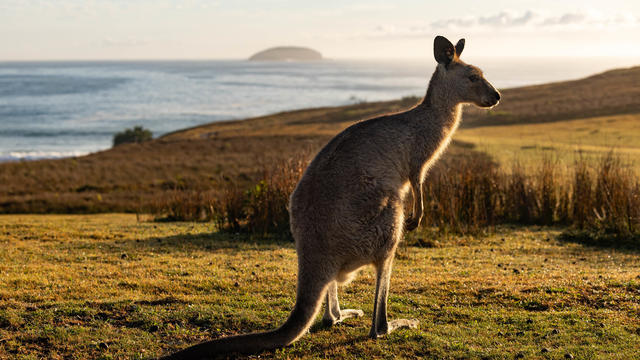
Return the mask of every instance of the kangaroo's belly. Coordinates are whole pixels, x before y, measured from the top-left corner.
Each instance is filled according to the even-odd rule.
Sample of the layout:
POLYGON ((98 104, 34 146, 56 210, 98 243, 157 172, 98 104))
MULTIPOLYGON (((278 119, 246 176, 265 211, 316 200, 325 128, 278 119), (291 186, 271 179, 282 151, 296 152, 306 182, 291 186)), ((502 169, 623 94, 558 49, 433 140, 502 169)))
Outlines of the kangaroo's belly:
POLYGON ((377 248, 384 247, 386 242, 395 238, 398 231, 402 231, 404 219, 403 202, 409 189, 408 182, 392 184, 373 178, 363 178, 356 183, 348 182, 340 185, 325 182, 309 183, 310 178, 300 183, 292 196, 290 205, 291 229, 296 242, 315 243, 318 249, 335 249, 339 252, 362 258, 373 254, 377 248), (368 249, 369 254, 364 254, 363 249, 368 249))

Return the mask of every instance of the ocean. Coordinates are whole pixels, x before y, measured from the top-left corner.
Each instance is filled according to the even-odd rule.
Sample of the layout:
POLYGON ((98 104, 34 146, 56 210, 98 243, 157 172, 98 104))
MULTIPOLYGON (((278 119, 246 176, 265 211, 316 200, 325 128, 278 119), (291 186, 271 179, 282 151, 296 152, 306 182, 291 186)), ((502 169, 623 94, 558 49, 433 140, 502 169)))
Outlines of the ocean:
MULTIPOLYGON (((405 96, 423 96, 435 62, 426 59, 422 61, 348 61, 330 60, 315 62, 186 61, 103 61, 79 62, 0 62, 0 161, 8 161, 77 156, 110 148, 115 133, 137 125, 150 129, 157 136, 180 129, 211 122, 245 118, 301 108, 344 105, 357 102, 395 99, 405 96)), ((502 88, 579 78, 608 69, 640 63, 636 58, 541 59, 488 59, 466 60, 481 67, 487 78, 497 87, 502 88)))

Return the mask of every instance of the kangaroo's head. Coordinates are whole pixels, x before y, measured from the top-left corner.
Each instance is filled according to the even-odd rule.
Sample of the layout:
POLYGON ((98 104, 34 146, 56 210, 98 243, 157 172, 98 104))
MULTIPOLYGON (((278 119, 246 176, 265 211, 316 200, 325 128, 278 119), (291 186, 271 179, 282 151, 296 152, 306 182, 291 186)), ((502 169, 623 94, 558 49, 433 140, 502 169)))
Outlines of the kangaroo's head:
POLYGON ((441 85, 447 87, 447 94, 454 97, 461 103, 471 103, 477 106, 486 108, 496 106, 500 99, 500 93, 485 79, 481 70, 474 66, 465 63, 459 58, 464 48, 465 43, 465 39, 460 39, 455 46, 447 39, 442 36, 437 36, 434 41, 434 55, 438 65, 439 78, 441 85))

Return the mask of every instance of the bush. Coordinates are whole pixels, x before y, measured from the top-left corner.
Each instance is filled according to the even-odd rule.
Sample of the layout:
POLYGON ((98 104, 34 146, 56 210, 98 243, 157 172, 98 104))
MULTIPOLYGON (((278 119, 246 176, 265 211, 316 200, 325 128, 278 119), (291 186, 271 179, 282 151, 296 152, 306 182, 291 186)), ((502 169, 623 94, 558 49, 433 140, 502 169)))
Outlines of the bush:
POLYGON ((234 232, 245 232, 261 236, 272 234, 291 239, 288 208, 289 198, 308 163, 303 155, 298 158, 277 162, 263 170, 263 175, 257 183, 245 191, 241 191, 233 184, 228 184, 219 202, 217 219, 219 229, 234 232))
POLYGON ((593 212, 588 214, 590 221, 586 222, 588 228, 610 234, 617 234, 622 237, 629 238, 636 234, 640 234, 640 184, 633 171, 629 166, 625 166, 619 158, 610 155, 603 158, 598 166, 595 180, 594 193, 591 200, 593 212))
POLYGON ((125 129, 125 131, 116 133, 113 138, 113 146, 117 146, 122 144, 131 143, 140 143, 151 140, 154 137, 151 131, 140 126, 136 126, 132 129, 125 129))

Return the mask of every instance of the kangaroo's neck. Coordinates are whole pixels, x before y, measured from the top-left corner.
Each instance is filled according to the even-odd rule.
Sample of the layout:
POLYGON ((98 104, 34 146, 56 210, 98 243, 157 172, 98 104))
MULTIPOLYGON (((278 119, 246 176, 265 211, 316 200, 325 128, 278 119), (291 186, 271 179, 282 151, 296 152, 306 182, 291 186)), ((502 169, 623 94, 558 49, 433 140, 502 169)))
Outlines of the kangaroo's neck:
POLYGON ((425 96, 422 102, 418 107, 420 111, 426 117, 424 125, 433 128, 440 128, 446 133, 450 133, 456 129, 460 121, 462 110, 462 106, 453 88, 447 84, 444 78, 444 69, 438 66, 431 79, 425 96))
POLYGON ((462 106, 455 93, 445 82, 441 73, 444 69, 437 68, 429 84, 428 90, 423 102, 413 109, 412 128, 414 139, 409 150, 410 154, 409 171, 411 178, 417 178, 422 183, 428 170, 437 160, 446 148, 461 119, 462 106))

